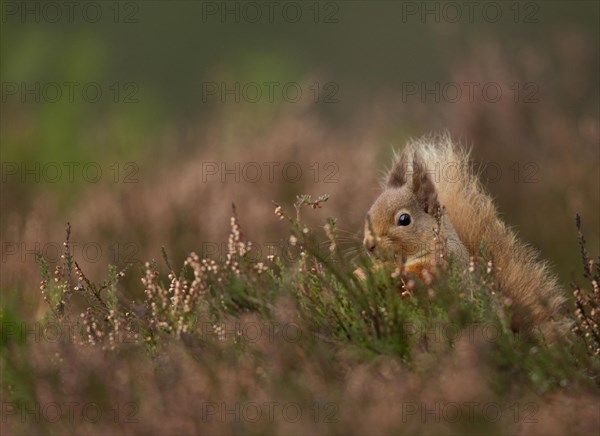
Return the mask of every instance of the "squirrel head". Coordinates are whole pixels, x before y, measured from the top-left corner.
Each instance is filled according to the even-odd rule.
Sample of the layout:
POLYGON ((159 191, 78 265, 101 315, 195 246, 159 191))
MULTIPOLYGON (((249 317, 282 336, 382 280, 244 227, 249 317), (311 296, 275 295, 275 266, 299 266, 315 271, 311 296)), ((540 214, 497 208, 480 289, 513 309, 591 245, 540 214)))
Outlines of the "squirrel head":
POLYGON ((418 258, 429 254, 433 239, 432 231, 436 224, 435 216, 440 206, 438 200, 435 185, 427 171, 426 167, 415 152, 411 161, 407 162, 406 158, 396 161, 389 174, 383 191, 368 211, 365 227, 364 245, 369 252, 379 257, 393 257, 404 262, 410 259, 418 258))

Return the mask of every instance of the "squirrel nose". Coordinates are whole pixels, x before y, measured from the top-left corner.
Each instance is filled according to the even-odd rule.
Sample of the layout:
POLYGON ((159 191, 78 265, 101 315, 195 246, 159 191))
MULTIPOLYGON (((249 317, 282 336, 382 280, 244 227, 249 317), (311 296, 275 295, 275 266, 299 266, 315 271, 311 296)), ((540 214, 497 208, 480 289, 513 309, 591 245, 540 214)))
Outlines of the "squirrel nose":
POLYGON ((374 240, 371 238, 365 238, 364 244, 369 253, 374 253, 376 248, 376 244, 374 240))

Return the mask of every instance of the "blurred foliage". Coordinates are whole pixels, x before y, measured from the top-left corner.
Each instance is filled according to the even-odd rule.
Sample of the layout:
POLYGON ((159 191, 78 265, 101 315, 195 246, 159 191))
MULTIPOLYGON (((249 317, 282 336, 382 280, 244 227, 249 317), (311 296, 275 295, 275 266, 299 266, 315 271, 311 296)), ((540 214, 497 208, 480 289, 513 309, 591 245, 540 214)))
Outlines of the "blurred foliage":
MULTIPOLYGON (((260 143, 271 138, 288 144, 274 157, 277 161, 310 159, 306 137, 298 134, 284 141, 271 133, 286 120, 318 119, 323 134, 321 147, 332 155, 341 168, 361 156, 346 153, 359 145, 376 157, 372 167, 359 167, 364 183, 374 187, 374 175, 389 162, 391 146, 400 147, 407 137, 447 129, 458 139, 474 145, 476 159, 501 163, 506 177, 488 186, 510 224, 522 229, 522 236, 541 248, 545 256, 556 263, 563 280, 571 279, 577 247, 566 248, 573 237, 566 229, 577 211, 589 222, 591 250, 598 248, 600 216, 586 198, 598 198, 596 152, 589 147, 597 141, 598 93, 598 3, 588 1, 503 3, 501 19, 496 23, 483 20, 481 9, 476 7, 472 24, 465 15, 458 23, 436 21, 432 14, 425 24, 418 15, 405 16, 407 2, 374 1, 302 3, 303 17, 296 23, 286 22, 277 8, 273 24, 265 16, 256 24, 229 15, 224 23, 218 14, 206 15, 207 7, 241 7, 242 3, 167 1, 103 3, 103 17, 97 24, 84 21, 78 8, 74 22, 21 21, 20 15, 8 12, 21 3, 2 1, 1 66, 2 83, 99 83, 105 95, 96 103, 86 103, 76 91, 75 101, 20 103, 18 96, 3 97, 0 125, 2 162, 16 163, 24 169, 49 162, 99 162, 107 182, 111 166, 136 162, 144 190, 152 190, 164 172, 178 173, 182 164, 192 159, 232 161, 244 149, 254 149, 253 159, 264 159, 260 143), (405 103, 402 84, 462 81, 535 82, 540 88, 538 104, 422 103, 417 97, 405 103), (202 102, 202 83, 299 82, 307 93, 310 84, 334 82, 339 88, 337 103, 292 103, 281 100, 222 104, 217 101, 202 102), (516 162, 522 165, 533 160, 540 168, 540 184, 511 183, 510 167, 516 162), (120 102, 133 91, 133 103, 115 103, 114 85, 118 84, 120 102), (534 11, 534 22, 526 22, 526 11, 534 11), (120 22, 114 22, 115 7, 120 13, 120 22), (315 9, 319 11, 319 23, 314 22, 315 9), (551 146, 545 136, 557 139, 551 146)), ((65 213, 55 219, 46 214, 44 219, 58 228, 77 210, 87 209, 81 196, 97 187, 80 179, 73 183, 63 177, 56 183, 21 182, 19 176, 9 176, 0 187, 2 210, 0 230, 4 240, 20 240, 11 229, 19 233, 35 209, 53 210, 48 204, 40 206, 40 197, 65 213)), ((362 194, 344 225, 356 232, 371 197, 362 194)), ((260 201, 290 201, 307 187, 300 183, 283 185, 278 192, 260 201)), ((180 229, 191 233, 201 240, 216 231, 180 223, 180 229)), ((127 235, 139 233, 136 243, 147 249, 148 227, 128 228, 127 235)), ((106 228, 88 237, 122 239, 124 232, 106 228)), ((125 187, 108 183, 109 194, 121 200, 125 187)), ((347 170, 339 196, 353 191, 347 170)), ((187 241, 174 226, 171 237, 175 246, 187 241)), ((315 126, 308 122, 305 129, 311 132, 315 126)), ((230 196, 221 207, 226 211, 230 196)))
POLYGON ((308 228, 303 219, 309 206, 320 207, 326 196, 315 202, 308 195, 296 201, 296 214, 278 207, 276 213, 290 225, 290 239, 301 254, 297 263, 291 265, 284 256, 256 256, 235 214, 230 221, 229 256, 225 260, 204 259, 192 253, 179 270, 164 251, 160 269, 155 261, 146 263, 141 271, 144 297, 137 302, 129 300, 119 280, 126 274, 141 276, 135 268, 118 272, 112 265, 104 282, 91 282, 71 254, 68 228, 62 261, 51 274, 42 260, 42 292, 49 306, 41 323, 27 323, 9 305, 2 310, 1 351, 3 375, 2 394, 11 409, 3 424, 7 431, 57 433, 100 429, 110 432, 218 431, 222 433, 279 433, 285 429, 322 434, 387 432, 453 434, 457 431, 507 433, 526 427, 527 433, 564 432, 589 433, 599 422, 593 411, 597 402, 599 359, 583 337, 561 337, 551 344, 535 332, 511 332, 510 311, 494 281, 495 273, 483 257, 474 258, 470 268, 450 260, 425 282, 361 253, 355 256, 344 248, 334 221, 328 220, 327 239, 318 229, 308 228), (77 407, 94 402, 103 410, 133 404, 134 421, 109 415, 91 422, 78 413, 48 420, 51 415, 30 413, 37 405, 62 404, 69 400, 77 407), (278 415, 253 420, 243 413, 207 415, 203 404, 227 404, 229 411, 248 401, 261 409, 264 401, 296 405, 304 412, 297 422, 278 415), (316 418, 308 412, 314 404, 333 406, 330 420, 316 418), (431 411, 426 417, 410 415, 404 405, 416 405, 431 411), (446 415, 438 409, 473 407, 472 412, 446 415), (486 414, 482 407, 491 403, 503 416, 486 414), (566 416, 556 420, 555 407, 566 408, 566 416), (357 263, 366 276, 360 280, 353 270, 357 263), (514 408, 534 419, 525 419, 509 412, 514 408))

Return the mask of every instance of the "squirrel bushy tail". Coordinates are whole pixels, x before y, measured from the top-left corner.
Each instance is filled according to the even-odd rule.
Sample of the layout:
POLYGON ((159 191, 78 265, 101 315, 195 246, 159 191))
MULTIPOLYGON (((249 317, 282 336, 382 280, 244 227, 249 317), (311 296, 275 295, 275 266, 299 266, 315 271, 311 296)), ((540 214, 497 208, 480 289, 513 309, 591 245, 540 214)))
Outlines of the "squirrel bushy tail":
POLYGON ((440 205, 444 208, 444 215, 453 225, 456 232, 471 256, 478 256, 483 252, 493 262, 500 291, 511 300, 513 329, 528 331, 538 326, 546 337, 555 337, 557 333, 562 335, 568 327, 561 313, 565 298, 556 278, 550 271, 547 263, 539 259, 537 251, 532 247, 518 240, 514 232, 501 221, 497 210, 491 197, 487 194, 470 162, 470 151, 455 146, 448 134, 411 141, 397 158, 399 162, 413 162, 416 158, 425 166, 430 177, 434 180, 440 205))

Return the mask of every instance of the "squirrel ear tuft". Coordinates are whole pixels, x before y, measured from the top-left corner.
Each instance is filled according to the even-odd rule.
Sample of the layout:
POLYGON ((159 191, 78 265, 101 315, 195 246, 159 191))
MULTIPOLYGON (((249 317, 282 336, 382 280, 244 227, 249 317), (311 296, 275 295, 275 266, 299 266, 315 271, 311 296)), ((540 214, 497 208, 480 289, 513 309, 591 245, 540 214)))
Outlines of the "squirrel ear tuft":
POLYGON ((437 192, 434 183, 427 172, 426 166, 422 162, 415 153, 413 160, 412 189, 414 194, 422 208, 427 213, 433 214, 439 208, 439 204, 437 196, 437 192))
POLYGON ((405 185, 407 182, 407 175, 406 173, 407 165, 404 159, 397 159, 393 164, 392 168, 389 173, 387 179, 387 186, 391 188, 398 188, 405 185))

